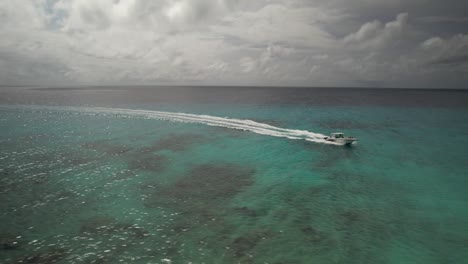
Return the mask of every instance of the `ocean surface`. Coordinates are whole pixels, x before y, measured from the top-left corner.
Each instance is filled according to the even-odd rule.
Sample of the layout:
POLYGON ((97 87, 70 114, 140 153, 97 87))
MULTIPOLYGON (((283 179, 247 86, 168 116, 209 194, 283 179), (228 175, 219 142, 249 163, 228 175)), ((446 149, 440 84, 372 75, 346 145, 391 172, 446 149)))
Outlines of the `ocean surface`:
POLYGON ((40 88, 2 87, 0 91, 0 263, 258 263, 429 264, 468 263, 468 91, 327 88, 209 87, 130 87, 40 88), (332 132, 344 132, 360 140, 350 147, 329 144, 322 138, 332 132))

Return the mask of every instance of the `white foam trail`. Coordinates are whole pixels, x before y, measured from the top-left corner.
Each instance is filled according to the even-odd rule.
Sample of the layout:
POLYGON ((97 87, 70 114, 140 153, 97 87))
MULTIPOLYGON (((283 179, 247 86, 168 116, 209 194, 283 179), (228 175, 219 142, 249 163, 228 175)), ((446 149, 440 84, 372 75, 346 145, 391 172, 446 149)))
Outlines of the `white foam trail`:
MULTIPOLYGON (((337 143, 324 140, 325 135, 304 130, 287 129, 273 126, 246 119, 240 119, 226 118, 207 115, 201 115, 182 113, 157 111, 114 108, 92 107, 67 107, 60 110, 79 112, 81 113, 92 114, 105 115, 109 114, 119 116, 135 117, 149 119, 165 120, 178 122, 193 123, 198 123, 213 126, 248 131, 263 135, 299 140, 300 139, 313 142, 336 145, 341 145, 337 143)), ((46 107, 51 110, 58 108, 46 107)))

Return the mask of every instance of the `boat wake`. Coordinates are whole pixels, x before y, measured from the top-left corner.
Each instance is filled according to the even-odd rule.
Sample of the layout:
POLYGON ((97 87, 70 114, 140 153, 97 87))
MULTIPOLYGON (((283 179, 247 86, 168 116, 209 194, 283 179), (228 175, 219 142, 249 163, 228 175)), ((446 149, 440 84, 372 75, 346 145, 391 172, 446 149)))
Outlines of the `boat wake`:
MULTIPOLYGON (((207 115, 202 115, 183 113, 158 111, 114 108, 92 107, 68 107, 66 108, 61 108, 61 110, 97 115, 111 115, 123 117, 134 117, 148 119, 164 120, 176 122, 195 123, 218 127, 248 131, 263 135, 286 138, 296 140, 304 140, 312 142, 336 145, 342 145, 338 143, 324 140, 325 135, 304 130, 289 129, 277 127, 247 119, 238 119, 219 117, 207 115)), ((52 110, 52 109, 48 107, 46 108, 52 110)))

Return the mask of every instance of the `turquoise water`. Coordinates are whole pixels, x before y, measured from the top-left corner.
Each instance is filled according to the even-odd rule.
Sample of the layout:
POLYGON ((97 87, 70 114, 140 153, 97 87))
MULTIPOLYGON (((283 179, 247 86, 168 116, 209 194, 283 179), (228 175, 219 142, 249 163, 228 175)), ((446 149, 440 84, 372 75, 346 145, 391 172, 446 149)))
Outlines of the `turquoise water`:
POLYGON ((200 102, 118 104, 119 108, 177 112, 252 120, 273 126, 325 134, 341 130, 360 139, 352 148, 264 135, 236 129, 110 113, 103 110, 93 113, 81 112, 63 105, 59 107, 8 105, 0 106, 0 263, 329 263, 467 263, 468 223, 468 176, 466 163, 468 139, 468 109, 457 107, 346 105, 273 104, 200 102))

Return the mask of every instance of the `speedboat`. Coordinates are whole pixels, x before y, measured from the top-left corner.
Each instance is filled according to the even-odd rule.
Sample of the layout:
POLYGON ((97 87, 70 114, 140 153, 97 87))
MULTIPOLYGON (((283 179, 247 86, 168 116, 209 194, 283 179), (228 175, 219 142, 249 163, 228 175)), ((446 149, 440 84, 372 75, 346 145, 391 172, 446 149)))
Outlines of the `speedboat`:
POLYGON ((348 137, 343 134, 345 133, 337 132, 336 133, 332 133, 330 136, 323 138, 327 141, 335 142, 341 144, 345 145, 349 145, 358 140, 354 137, 348 137))

